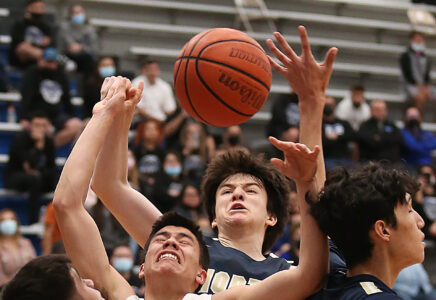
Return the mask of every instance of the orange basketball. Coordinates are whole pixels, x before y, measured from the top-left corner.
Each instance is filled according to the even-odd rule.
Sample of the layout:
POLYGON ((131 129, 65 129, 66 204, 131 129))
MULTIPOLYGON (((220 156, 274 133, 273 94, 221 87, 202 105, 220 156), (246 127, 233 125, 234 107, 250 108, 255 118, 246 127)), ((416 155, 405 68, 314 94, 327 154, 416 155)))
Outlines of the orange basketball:
POLYGON ((267 99, 272 79, 271 67, 263 49, 253 38, 240 31, 227 28, 215 28, 200 33, 193 37, 182 49, 176 61, 174 68, 174 81, 175 91, 181 105, 190 115, 204 123, 215 126, 229 126, 238 124, 247 120, 260 110, 267 99))

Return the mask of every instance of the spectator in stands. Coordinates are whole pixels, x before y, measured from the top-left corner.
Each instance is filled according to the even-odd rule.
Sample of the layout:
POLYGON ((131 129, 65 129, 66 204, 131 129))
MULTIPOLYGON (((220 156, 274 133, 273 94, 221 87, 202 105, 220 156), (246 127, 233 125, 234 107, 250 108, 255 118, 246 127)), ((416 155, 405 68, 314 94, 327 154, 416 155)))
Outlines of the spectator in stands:
POLYGON ((89 77, 85 83, 84 90, 84 95, 83 112, 85 118, 90 118, 92 115, 92 110, 94 106, 100 99, 100 88, 105 78, 108 77, 113 76, 117 74, 117 69, 115 61, 113 57, 109 56, 103 56, 98 59, 97 64, 94 71, 94 74, 89 77))
POLYGON ((354 130, 357 131, 362 123, 370 118, 371 114, 369 105, 366 103, 364 93, 364 86, 357 85, 352 87, 350 92, 350 96, 345 97, 337 106, 335 114, 338 119, 344 120, 349 122, 354 130))
POLYGON ((95 58, 98 54, 99 47, 98 42, 98 37, 95 28, 89 24, 85 10, 82 5, 74 4, 70 7, 68 20, 62 23, 61 24, 58 37, 58 47, 61 52, 64 53, 74 61, 76 62, 78 71, 84 74, 85 78, 89 77, 94 70, 95 58))
POLYGON ((271 119, 267 125, 266 130, 267 136, 271 136, 279 138, 284 131, 290 128, 290 126, 298 127, 300 119, 300 113, 298 105, 298 96, 294 93, 289 94, 280 94, 278 98, 273 102, 272 113, 271 119))
MULTIPOLYGON (((299 139, 299 129, 297 126, 291 125, 286 130, 282 131, 282 132, 279 137, 280 140, 285 141, 296 143, 298 143, 299 139)), ((269 144, 264 152, 265 152, 266 158, 275 158, 284 159, 283 152, 279 150, 275 147, 269 144)))
POLYGON ((53 141, 47 134, 48 128, 50 124, 48 119, 44 112, 40 111, 34 113, 31 119, 29 130, 23 131, 16 135, 12 143, 9 153, 9 160, 4 171, 4 183, 6 188, 29 192, 28 205, 28 211, 29 223, 33 223, 38 222, 40 197, 43 193, 53 190, 55 182, 56 169, 55 164, 55 149, 53 141))
POLYGON ((428 275, 422 264, 420 263, 408 267, 402 270, 399 274, 393 288, 396 293, 404 300, 431 300, 436 299, 436 291, 431 283, 428 275))
POLYGON ((425 223, 425 224, 422 230, 425 235, 427 239, 436 239, 436 212, 434 208, 436 203, 435 198, 436 200, 435 185, 430 183, 428 172, 422 171, 426 169, 425 165, 418 170, 418 175, 417 179, 420 184, 420 187, 413 200, 413 207, 422 217, 425 223))
POLYGON ((37 62, 43 55, 43 49, 53 45, 53 33, 54 29, 52 24, 46 20, 45 15, 46 11, 46 7, 43 0, 27 0, 26 3, 24 19, 16 22, 15 23, 12 28, 11 35, 10 59, 9 60, 11 65, 19 67, 26 67, 37 62))
POLYGON ((128 171, 127 178, 130 185, 130 186, 139 191, 139 173, 136 159, 132 151, 129 148, 128 152, 128 156, 127 165, 128 171))
POLYGON ((53 204, 51 201, 47 206, 45 211, 44 222, 44 231, 43 236, 41 240, 41 246, 43 255, 47 255, 52 253, 52 248, 55 243, 62 240, 61 234, 56 220, 54 212, 53 204))
POLYGON ((133 86, 137 86, 140 81, 144 81, 144 91, 141 100, 137 105, 137 113, 141 120, 150 118, 165 122, 168 116, 176 110, 176 104, 171 86, 166 82, 160 78, 160 68, 158 62, 154 60, 147 60, 142 63, 141 68, 141 74, 132 81, 133 86))
POLYGON ((424 106, 427 100, 429 100, 432 96, 431 90, 429 85, 430 81, 430 77, 431 63, 429 58, 425 54, 425 37, 423 33, 417 32, 412 32, 410 36, 410 44, 406 52, 403 53, 400 58, 401 78, 401 85, 407 96, 408 100, 413 101, 413 105, 420 109, 421 115, 424 111, 424 106))
POLYGON ((27 239, 21 236, 19 229, 19 223, 16 213, 9 209, 0 210, 0 288, 10 281, 16 272, 25 264, 36 256, 36 254, 31 242, 27 239))
POLYGON ((322 137, 325 161, 326 169, 328 171, 338 166, 350 166, 352 163, 350 156, 351 143, 355 140, 354 132, 349 122, 335 117, 335 113, 336 103, 334 97, 326 97, 326 103, 324 108, 322 137))
POLYGON ((403 147, 402 156, 406 163, 410 167, 414 167, 425 164, 432 164, 431 151, 436 149, 436 139, 431 132, 421 129, 421 120, 422 122, 421 114, 418 108, 414 107, 409 107, 406 111, 404 118, 404 127, 401 132, 403 137, 403 147))
POLYGON ((74 140, 82 127, 82 123, 78 118, 74 117, 73 107, 70 101, 69 86, 67 75, 59 66, 57 49, 52 48, 45 48, 43 57, 38 60, 37 66, 30 67, 24 74, 21 90, 22 99, 21 106, 21 115, 20 122, 26 130, 29 126, 29 122, 30 112, 37 110, 45 110, 49 119, 56 129, 56 133, 54 137, 54 141, 56 148, 74 140))
POLYGON ((176 206, 175 205, 174 211, 196 223, 200 228, 203 234, 207 236, 213 236, 214 234, 211 228, 206 211, 201 198, 199 188, 194 185, 188 183, 184 185, 181 194, 180 200, 176 206))
POLYGON ((239 125, 235 125, 233 126, 227 127, 223 135, 223 145, 220 146, 216 154, 219 154, 226 151, 233 150, 240 150, 248 153, 250 152, 247 148, 242 145, 242 131, 240 126, 239 125))
POLYGON ((363 123, 362 123, 358 132, 358 138, 360 158, 361 161, 378 160, 387 160, 393 163, 400 163, 400 151, 402 143, 402 137, 401 132, 395 125, 395 124, 387 119, 388 115, 387 104, 381 100, 374 100, 371 104, 371 118, 363 123))
POLYGON ((173 149, 175 150, 180 148, 179 143, 180 145, 180 136, 182 129, 185 125, 188 120, 192 119, 186 111, 182 107, 177 107, 173 113, 169 115, 164 124, 164 130, 165 142, 164 142, 167 149, 173 149))
POLYGON ((138 296, 143 296, 143 291, 144 281, 139 278, 138 275, 133 272, 134 263, 134 259, 133 254, 130 248, 126 245, 119 245, 113 249, 109 257, 110 264, 117 270, 130 285, 138 296), (142 293, 139 292, 142 288, 142 293))
POLYGON ((167 151, 162 166, 163 172, 158 178, 156 184, 160 190, 158 198, 159 199, 156 203, 156 207, 162 212, 166 212, 172 210, 175 205, 180 197, 183 186, 183 178, 184 180, 183 171, 182 160, 181 156, 178 152, 174 151, 167 151))
POLYGON ((82 279, 76 269, 71 266, 71 261, 66 256, 54 255, 50 255, 36 258, 25 265, 14 277, 6 287, 3 294, 3 300, 45 299, 69 300, 76 299, 83 299, 87 300, 94 299, 102 299, 100 292, 93 288, 93 284, 92 280, 82 279))

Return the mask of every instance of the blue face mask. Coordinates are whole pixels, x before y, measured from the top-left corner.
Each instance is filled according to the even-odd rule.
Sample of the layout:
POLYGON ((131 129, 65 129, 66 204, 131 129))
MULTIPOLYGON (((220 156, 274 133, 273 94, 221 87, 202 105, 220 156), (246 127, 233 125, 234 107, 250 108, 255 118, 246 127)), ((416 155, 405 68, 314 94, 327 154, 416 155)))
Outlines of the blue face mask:
POLYGON ((99 68, 99 72, 100 76, 104 78, 108 77, 116 75, 115 74, 115 67, 111 66, 104 66, 99 68))
POLYGON ((13 235, 17 232, 18 225, 16 221, 14 220, 6 220, 0 223, 0 232, 4 235, 12 236, 13 235))
POLYGON ((129 258, 126 258, 122 257, 120 258, 115 258, 113 262, 113 265, 116 270, 121 273, 125 273, 130 271, 132 269, 133 265, 133 261, 129 258))
POLYGON ((73 15, 71 19, 73 23, 78 24, 84 24, 86 19, 86 17, 84 13, 81 13, 73 15))
POLYGON ((173 177, 180 175, 182 171, 182 167, 180 166, 166 166, 164 169, 165 172, 170 176, 175 176, 173 177))

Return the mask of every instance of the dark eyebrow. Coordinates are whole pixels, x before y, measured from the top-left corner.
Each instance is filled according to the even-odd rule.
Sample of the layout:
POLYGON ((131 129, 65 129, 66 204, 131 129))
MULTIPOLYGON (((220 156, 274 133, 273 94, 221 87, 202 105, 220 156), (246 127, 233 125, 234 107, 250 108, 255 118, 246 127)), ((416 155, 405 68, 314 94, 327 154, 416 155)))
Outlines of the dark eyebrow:
POLYGON ((153 238, 160 236, 163 236, 167 238, 171 235, 166 231, 159 231, 161 232, 157 232, 154 236, 153 238))
POLYGON ((194 241, 193 237, 185 233, 181 232, 176 235, 180 238, 184 238, 185 237, 189 239, 193 242, 194 242, 194 241))
MULTIPOLYGON (((175 235, 177 235, 177 238, 183 238, 185 237, 189 239, 194 242, 194 238, 192 237, 188 234, 181 232, 179 232, 175 235)), ((169 232, 165 231, 162 231, 157 233, 156 233, 153 239, 158 236, 163 236, 168 239, 171 234, 169 232)))

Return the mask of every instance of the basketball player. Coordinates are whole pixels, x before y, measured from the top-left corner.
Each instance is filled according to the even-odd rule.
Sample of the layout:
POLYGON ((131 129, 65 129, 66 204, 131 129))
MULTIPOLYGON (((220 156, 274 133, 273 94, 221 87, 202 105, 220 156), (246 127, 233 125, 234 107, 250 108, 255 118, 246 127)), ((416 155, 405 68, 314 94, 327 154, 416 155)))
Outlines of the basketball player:
MULTIPOLYGON (((135 294, 130 286, 114 268, 110 266, 97 226, 83 205, 99 151, 108 133, 115 116, 125 110, 132 110, 141 97, 143 85, 136 89, 131 87, 127 79, 114 77, 105 80, 103 87, 103 99, 94 107, 93 116, 74 147, 63 169, 55 194, 53 203, 67 254, 82 275, 93 280, 96 288, 106 294, 111 299, 124 299, 135 294)), ((304 299, 322 287, 328 268, 328 249, 327 238, 318 228, 314 219, 309 213, 309 202, 317 198, 317 191, 315 177, 319 147, 312 152, 305 145, 282 142, 271 138, 274 145, 284 152, 285 160, 274 159, 274 164, 288 177, 294 179, 297 185, 299 203, 301 211, 301 253, 299 267, 281 272, 256 285, 233 288, 213 296, 214 300, 225 299, 265 299, 270 296, 279 299, 304 299)), ((206 246, 195 230, 183 225, 187 222, 175 220, 177 216, 165 215, 155 225, 145 246, 147 253, 140 277, 145 275, 145 296, 147 300, 156 299, 178 300, 197 289, 199 285, 205 283, 207 275, 206 246)), ((266 191, 261 181, 252 175, 236 174, 223 182, 218 189, 217 202, 225 201, 230 211, 227 216, 235 220, 244 220, 249 213, 262 215, 268 221, 274 219, 258 207, 266 207, 266 191)), ((189 295, 183 299, 212 299, 212 295, 189 295)))
MULTIPOLYGON (((207 240, 211 256, 211 264, 206 282, 200 291, 202 293, 215 293, 233 286, 253 283, 264 279, 274 273, 289 268, 289 264, 280 259, 263 256, 264 251, 270 247, 276 236, 281 233, 284 222, 279 215, 286 210, 285 199, 287 189, 277 173, 270 168, 256 162, 248 163, 241 161, 228 176, 208 191, 208 197, 216 197, 216 201, 208 201, 209 205, 208 209, 213 226, 218 230, 218 240, 207 240), (227 195, 241 199, 248 205, 253 206, 253 210, 247 209, 233 216, 225 209, 227 204, 220 195, 220 185, 228 182, 233 185, 227 195), (252 201, 246 189, 242 189, 244 183, 252 181, 253 175, 256 181, 264 183, 274 179, 279 198, 265 192, 265 185, 261 190, 263 199, 252 201), (256 169, 270 170, 266 176, 259 177, 258 172, 249 173, 247 165, 256 166, 256 169), (277 226, 277 230, 269 229, 277 226)), ((116 116, 99 156, 92 186, 99 197, 125 228, 142 247, 151 232, 151 226, 161 214, 144 196, 130 187, 126 179, 128 133, 132 116, 126 113, 116 116)), ((274 34, 284 53, 277 49, 272 41, 267 41, 271 50, 284 66, 280 66, 270 58, 271 65, 288 79, 293 90, 298 94, 300 101, 300 141, 312 149, 316 145, 321 145, 321 127, 324 103, 325 90, 328 84, 337 49, 332 47, 327 54, 324 63, 318 64, 313 57, 305 27, 299 26, 302 48, 302 55, 298 57, 279 33, 274 34)), ((318 159, 317 185, 321 187, 325 179, 324 163, 321 152, 318 159)), ((229 157, 226 164, 226 158, 221 158, 211 163, 210 169, 218 166, 218 161, 224 162, 223 170, 235 161, 229 157)), ((313 252, 313 258, 317 260, 322 258, 322 249, 310 246, 307 251, 313 252)), ((254 160, 244 156, 243 160, 254 160)), ((202 186, 209 186, 206 181, 202 186)))
POLYGON ((398 275, 403 268, 424 261, 424 235, 421 230, 424 225, 424 221, 412 207, 412 196, 418 191, 419 185, 413 178, 403 171, 388 168, 379 164, 372 164, 361 169, 349 171, 343 168, 337 169, 329 173, 324 189, 319 202, 314 204, 312 208, 312 213, 318 221, 320 227, 333 241, 343 254, 349 268, 348 274, 344 273, 341 278, 335 278, 334 283, 324 290, 310 299, 316 300, 395 299, 401 299, 392 289, 398 275))

